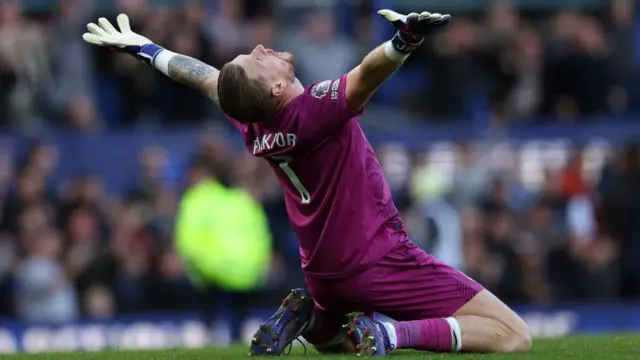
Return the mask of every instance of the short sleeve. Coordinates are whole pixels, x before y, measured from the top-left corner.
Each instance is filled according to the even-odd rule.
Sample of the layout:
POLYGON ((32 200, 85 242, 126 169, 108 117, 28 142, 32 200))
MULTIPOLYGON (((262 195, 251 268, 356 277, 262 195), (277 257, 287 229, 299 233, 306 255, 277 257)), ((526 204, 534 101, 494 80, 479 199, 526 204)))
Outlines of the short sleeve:
POLYGON ((339 130, 348 122, 355 117, 360 115, 363 111, 355 112, 350 109, 347 103, 345 93, 347 78, 346 74, 337 79, 321 81, 306 88, 305 92, 302 99, 302 104, 304 115, 300 125, 304 132, 311 135, 317 135, 330 133, 339 130))

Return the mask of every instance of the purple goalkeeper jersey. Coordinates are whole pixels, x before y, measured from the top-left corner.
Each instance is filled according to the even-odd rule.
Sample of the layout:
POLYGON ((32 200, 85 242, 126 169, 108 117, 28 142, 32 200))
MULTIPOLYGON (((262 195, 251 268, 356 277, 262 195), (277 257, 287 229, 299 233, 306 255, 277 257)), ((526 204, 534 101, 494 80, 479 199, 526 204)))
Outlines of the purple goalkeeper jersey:
POLYGON ((299 240, 302 267, 307 276, 322 278, 344 278, 361 271, 374 264, 392 249, 399 239, 402 226, 381 167, 371 146, 365 137, 354 112, 347 106, 345 95, 347 75, 338 79, 322 81, 306 88, 304 93, 294 99, 270 120, 264 123, 244 125, 232 120, 243 135, 246 147, 255 156, 265 158, 274 169, 284 192, 287 211, 293 228, 299 240))

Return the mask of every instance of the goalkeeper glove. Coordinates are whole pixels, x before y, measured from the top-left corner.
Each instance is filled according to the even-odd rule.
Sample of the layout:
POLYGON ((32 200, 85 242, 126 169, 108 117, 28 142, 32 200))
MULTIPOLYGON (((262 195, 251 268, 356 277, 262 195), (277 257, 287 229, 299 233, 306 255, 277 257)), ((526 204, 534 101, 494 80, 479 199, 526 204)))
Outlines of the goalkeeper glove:
POLYGON ((131 30, 130 23, 128 16, 124 14, 121 14, 116 18, 120 32, 105 18, 99 18, 98 24, 90 23, 86 26, 89 32, 83 34, 83 39, 87 42, 94 45, 110 48, 114 50, 130 54, 150 66, 155 66, 162 72, 167 73, 163 66, 157 63, 158 55, 164 52, 167 55, 173 54, 162 47, 155 44, 147 38, 136 33, 131 30))
POLYGON ((402 54, 407 55, 416 49, 423 41, 425 36, 437 29, 441 28, 449 24, 451 20, 451 16, 446 14, 423 12, 419 14, 415 13, 411 13, 407 15, 400 14, 391 10, 384 9, 377 12, 394 26, 397 32, 390 42, 393 48, 398 52, 402 54))

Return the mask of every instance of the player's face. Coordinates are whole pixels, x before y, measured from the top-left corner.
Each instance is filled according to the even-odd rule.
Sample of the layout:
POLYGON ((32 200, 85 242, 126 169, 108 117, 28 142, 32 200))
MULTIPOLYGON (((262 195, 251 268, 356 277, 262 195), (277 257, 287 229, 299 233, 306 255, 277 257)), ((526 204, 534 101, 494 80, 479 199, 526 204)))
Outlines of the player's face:
POLYGON ((267 49, 261 45, 257 45, 249 55, 240 55, 234 60, 242 64, 248 72, 254 75, 262 77, 271 83, 282 82, 291 83, 295 80, 294 63, 294 58, 292 54, 284 52, 277 52, 271 49, 267 49))
POLYGON ((294 65, 294 58, 292 54, 285 52, 275 52, 274 50, 265 48, 261 45, 257 45, 253 50, 250 55, 259 68, 264 71, 265 75, 269 76, 285 78, 292 81, 295 76, 294 65))
POLYGON ((260 81, 266 83, 271 89, 272 95, 279 96, 291 85, 301 86, 295 77, 294 66, 294 58, 292 54, 284 52, 276 52, 270 49, 266 49, 261 45, 257 45, 250 54, 237 56, 232 62, 241 65, 247 72, 250 77, 254 79, 260 79, 260 81))

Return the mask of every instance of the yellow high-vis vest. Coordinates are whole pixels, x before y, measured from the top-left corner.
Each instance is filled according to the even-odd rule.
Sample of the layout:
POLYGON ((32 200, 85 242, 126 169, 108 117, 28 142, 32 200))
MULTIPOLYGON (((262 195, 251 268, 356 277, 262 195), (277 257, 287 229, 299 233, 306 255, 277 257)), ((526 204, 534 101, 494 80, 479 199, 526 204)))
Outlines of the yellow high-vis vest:
POLYGON ((272 251, 272 243, 266 215, 261 205, 245 189, 229 189, 213 180, 207 180, 188 189, 181 200, 177 215, 175 233, 175 248, 182 258, 189 277, 198 287, 213 285, 229 291, 247 291, 260 287, 266 280, 270 266, 272 251))

